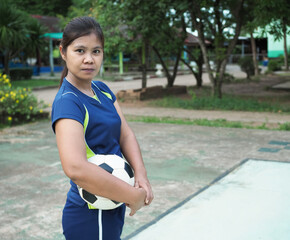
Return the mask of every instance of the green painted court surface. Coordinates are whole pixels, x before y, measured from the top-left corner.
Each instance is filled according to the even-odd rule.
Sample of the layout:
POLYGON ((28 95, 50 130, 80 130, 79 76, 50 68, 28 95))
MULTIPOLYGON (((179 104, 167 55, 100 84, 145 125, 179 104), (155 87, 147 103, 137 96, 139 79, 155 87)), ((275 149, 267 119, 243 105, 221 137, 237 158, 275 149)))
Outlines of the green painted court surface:
MULTIPOLYGON (((284 206, 279 200, 279 194, 286 198, 285 187, 289 180, 284 178, 284 172, 288 167, 288 163, 280 163, 284 161, 290 162, 290 133, 285 131, 272 131, 218 128, 165 124, 131 123, 130 125, 134 131, 140 144, 144 160, 153 189, 155 198, 151 206, 142 209, 133 217, 129 217, 127 211, 122 239, 130 239, 143 234, 150 229, 152 221, 159 224, 176 211, 182 212, 183 207, 195 200, 195 210, 199 214, 192 214, 193 218, 203 223, 199 230, 201 234, 205 231, 214 233, 213 222, 220 223, 227 218, 234 218, 236 225, 222 225, 229 234, 237 227, 248 227, 239 215, 235 207, 247 209, 251 205, 253 210, 246 212, 253 215, 249 220, 254 221, 258 229, 262 229, 256 216, 263 216, 276 219, 274 224, 283 226, 288 208, 284 208, 283 215, 272 215, 279 213, 277 207, 284 206), (263 167, 267 168, 271 164, 270 170, 275 168, 275 175, 264 175, 265 185, 270 188, 257 196, 244 193, 249 188, 242 188, 244 182, 239 178, 233 178, 232 182, 222 185, 223 181, 231 176, 238 176, 240 171, 251 177, 262 174, 263 167), (201 211, 206 211, 206 206, 210 206, 210 213, 218 212, 222 205, 223 196, 227 196, 230 203, 237 201, 235 205, 226 204, 228 210, 220 211, 219 221, 210 214, 213 218, 205 218, 201 211), (256 161, 242 162, 246 159, 261 159, 269 161, 257 161, 266 164, 258 167, 247 167, 249 163, 256 161), (266 208, 257 213, 254 206, 264 198, 272 201, 268 204, 262 201, 266 208), (204 197, 215 186, 220 186, 219 191, 204 197), (208 187, 215 179, 219 179, 213 186, 208 187), (182 204, 185 199, 189 200, 186 204, 182 204), (272 185, 278 186, 273 191, 272 185), (252 175, 251 170, 258 171, 252 175), (273 214, 270 216, 264 213, 273 214), (267 194, 274 199, 269 198, 267 194)), ((69 185, 69 181, 62 171, 55 142, 55 137, 48 121, 43 121, 0 131, 0 240, 53 240, 64 239, 62 235, 61 220, 62 210, 69 185)), ((254 187, 263 180, 252 179, 251 187, 254 187)), ((158 239, 162 239, 161 231, 158 239)), ((190 225, 193 229, 197 225, 190 225)))

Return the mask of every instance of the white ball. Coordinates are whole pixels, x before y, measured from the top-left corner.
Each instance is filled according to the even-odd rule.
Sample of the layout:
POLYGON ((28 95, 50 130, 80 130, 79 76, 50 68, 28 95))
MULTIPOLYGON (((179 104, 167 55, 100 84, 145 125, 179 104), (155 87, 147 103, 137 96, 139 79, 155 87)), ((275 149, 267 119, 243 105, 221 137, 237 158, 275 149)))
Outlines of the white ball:
MULTIPOLYGON (((113 154, 106 155, 98 154, 88 159, 88 161, 97 165, 113 175, 118 178, 126 182, 132 186, 134 186, 134 173, 130 165, 125 159, 113 154)), ((78 186, 79 193, 83 200, 90 204, 94 208, 98 209, 107 210, 114 209, 122 205, 122 203, 111 200, 110 199, 95 195, 90 193, 84 189, 78 186)))

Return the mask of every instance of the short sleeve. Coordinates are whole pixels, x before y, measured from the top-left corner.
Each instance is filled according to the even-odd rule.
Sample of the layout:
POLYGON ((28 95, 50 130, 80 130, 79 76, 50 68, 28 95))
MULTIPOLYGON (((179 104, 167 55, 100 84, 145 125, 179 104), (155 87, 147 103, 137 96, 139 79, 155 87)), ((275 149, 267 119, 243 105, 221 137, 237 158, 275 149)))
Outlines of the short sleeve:
POLYGON ((57 120, 66 118, 67 119, 72 119, 77 121, 84 125, 85 114, 86 114, 84 106, 76 95, 72 93, 66 93, 55 99, 52 106, 51 118, 53 131, 55 132, 55 124, 57 120))
POLYGON ((116 100, 116 96, 115 95, 106 84, 100 81, 95 81, 93 82, 103 93, 104 91, 104 94, 108 96, 107 94, 109 94, 110 95, 113 102, 117 101, 116 100))

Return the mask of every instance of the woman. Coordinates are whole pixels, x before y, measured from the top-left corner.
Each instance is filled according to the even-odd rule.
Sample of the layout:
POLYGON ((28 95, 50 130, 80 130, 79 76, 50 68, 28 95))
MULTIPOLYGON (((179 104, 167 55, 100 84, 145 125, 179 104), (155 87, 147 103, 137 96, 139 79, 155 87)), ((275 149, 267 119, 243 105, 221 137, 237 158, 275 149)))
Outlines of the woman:
POLYGON ((104 38, 100 25, 91 17, 81 17, 71 20, 65 27, 59 49, 62 57, 66 64, 61 79, 60 88, 55 98, 52 108, 52 126, 56 136, 57 145, 64 173, 71 179, 71 187, 67 195, 67 200, 64 208, 62 221, 64 234, 67 239, 106 239, 111 240, 120 239, 123 225, 126 204, 131 210, 130 215, 134 215, 143 205, 149 205, 154 198, 141 155, 140 149, 134 134, 128 125, 122 113, 115 96, 109 88, 102 82, 93 80, 99 71, 103 60, 104 48, 104 38), (121 157, 123 155, 135 171, 135 186, 133 187, 108 173, 99 167, 86 160, 93 154, 115 154, 121 157), (105 210, 91 209, 79 195, 77 185, 96 195, 102 196, 116 201, 126 203, 116 209, 112 210, 105 210))

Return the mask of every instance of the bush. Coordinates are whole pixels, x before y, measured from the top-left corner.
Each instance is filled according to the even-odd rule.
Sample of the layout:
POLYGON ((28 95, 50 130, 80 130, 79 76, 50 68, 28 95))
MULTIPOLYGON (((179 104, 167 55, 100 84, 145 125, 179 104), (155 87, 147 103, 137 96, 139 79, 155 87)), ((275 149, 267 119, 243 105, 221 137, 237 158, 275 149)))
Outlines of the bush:
POLYGON ((228 73, 224 73, 223 82, 226 83, 231 83, 235 82, 235 77, 232 75, 228 73))
POLYGON ((33 69, 31 68, 12 68, 14 69, 10 69, 10 76, 11 80, 16 80, 27 79, 31 79, 33 73, 33 69))
POLYGON ((3 125, 10 125, 22 123, 29 122, 36 120, 40 118, 48 118, 48 113, 41 110, 47 106, 42 102, 38 102, 36 98, 32 93, 30 89, 24 88, 12 88, 9 78, 5 75, 0 74, 0 123, 3 125))
POLYGON ((254 75, 254 66, 252 57, 248 56, 245 57, 241 58, 240 58, 238 63, 240 66, 241 70, 247 74, 247 78, 250 79, 250 76, 254 75))
MULTIPOLYGON (((285 59, 284 55, 280 55, 278 59, 276 60, 278 61, 280 66, 284 66, 285 64, 284 58, 285 59)), ((288 52, 288 65, 290 62, 290 52, 288 52)))
POLYGON ((268 72, 271 72, 281 70, 281 63, 280 65, 279 60, 275 60, 271 59, 273 60, 269 60, 268 65, 268 72))

